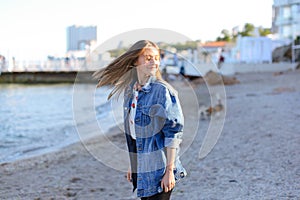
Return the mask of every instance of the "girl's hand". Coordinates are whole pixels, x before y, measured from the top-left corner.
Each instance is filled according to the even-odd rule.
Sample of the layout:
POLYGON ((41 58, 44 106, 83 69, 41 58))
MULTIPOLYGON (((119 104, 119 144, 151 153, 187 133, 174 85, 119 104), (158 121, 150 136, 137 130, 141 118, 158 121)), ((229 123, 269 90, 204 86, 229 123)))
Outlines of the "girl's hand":
POLYGON ((161 183, 161 187, 164 191, 165 192, 171 191, 175 186, 175 179, 173 171, 173 169, 169 169, 167 168, 166 172, 163 177, 161 183))
POLYGON ((131 172, 131 168, 129 166, 127 173, 127 180, 130 182, 132 182, 131 172))

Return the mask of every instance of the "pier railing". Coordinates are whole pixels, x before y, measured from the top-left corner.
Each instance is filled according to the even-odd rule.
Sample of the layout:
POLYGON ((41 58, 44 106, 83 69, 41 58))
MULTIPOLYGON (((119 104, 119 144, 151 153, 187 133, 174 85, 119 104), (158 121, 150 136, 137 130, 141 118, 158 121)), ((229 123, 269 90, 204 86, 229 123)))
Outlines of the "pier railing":
POLYGON ((49 60, 45 61, 20 61, 5 63, 1 65, 0 66, 0 74, 4 72, 54 72, 83 71, 94 71, 103 67, 109 63, 109 61, 101 60, 103 61, 98 61, 76 60, 71 60, 67 61, 63 60, 49 60))

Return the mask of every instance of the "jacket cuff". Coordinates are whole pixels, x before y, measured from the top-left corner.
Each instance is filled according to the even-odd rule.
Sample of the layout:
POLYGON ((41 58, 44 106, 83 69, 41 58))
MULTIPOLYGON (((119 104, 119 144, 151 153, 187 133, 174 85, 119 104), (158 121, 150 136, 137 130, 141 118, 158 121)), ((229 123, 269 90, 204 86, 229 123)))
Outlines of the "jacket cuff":
POLYGON ((174 148, 179 148, 179 146, 182 141, 182 139, 174 138, 165 138, 164 143, 165 141, 165 147, 174 148))

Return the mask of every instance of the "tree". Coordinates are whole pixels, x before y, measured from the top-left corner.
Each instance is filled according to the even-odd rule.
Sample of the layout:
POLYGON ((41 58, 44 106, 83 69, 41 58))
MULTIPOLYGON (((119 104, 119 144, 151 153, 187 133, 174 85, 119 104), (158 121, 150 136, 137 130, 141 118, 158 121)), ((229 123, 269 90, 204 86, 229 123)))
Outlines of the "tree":
POLYGON ((249 36, 253 36, 253 33, 255 29, 255 26, 253 24, 247 23, 244 25, 243 31, 239 33, 242 37, 249 36))
POLYGON ((170 44, 168 45, 177 49, 179 51, 190 49, 197 49, 197 47, 200 41, 198 40, 194 41, 187 41, 184 43, 170 44))
POLYGON ((217 37, 216 41, 227 41, 227 42, 231 41, 232 37, 231 33, 227 30, 225 29, 224 28, 221 32, 221 37, 217 37))
POLYGON ((271 30, 272 29, 268 28, 259 27, 259 30, 260 36, 266 36, 270 34, 271 34, 271 30))
POLYGON ((228 31, 229 30, 223 29, 221 32, 221 36, 217 37, 216 40, 216 41, 220 41, 235 42, 238 36, 239 35, 243 37, 248 36, 254 36, 255 33, 254 32, 255 30, 259 30, 258 31, 260 36, 266 36, 270 34, 271 34, 271 29, 269 28, 258 27, 258 29, 252 24, 250 23, 246 23, 244 26, 242 31, 240 32, 238 31, 237 27, 233 28, 232 32, 228 31))

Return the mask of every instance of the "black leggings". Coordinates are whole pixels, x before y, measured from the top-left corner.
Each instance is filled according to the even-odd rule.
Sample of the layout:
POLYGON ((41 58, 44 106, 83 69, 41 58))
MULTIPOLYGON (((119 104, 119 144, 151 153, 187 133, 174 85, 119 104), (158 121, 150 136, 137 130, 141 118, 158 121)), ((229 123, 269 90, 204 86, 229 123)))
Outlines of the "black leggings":
POLYGON ((168 192, 164 192, 158 193, 152 196, 148 197, 142 197, 141 200, 169 200, 171 195, 172 190, 168 192))

